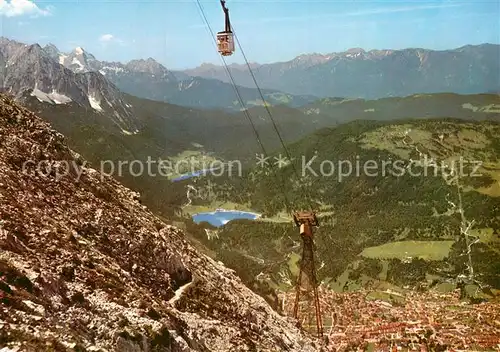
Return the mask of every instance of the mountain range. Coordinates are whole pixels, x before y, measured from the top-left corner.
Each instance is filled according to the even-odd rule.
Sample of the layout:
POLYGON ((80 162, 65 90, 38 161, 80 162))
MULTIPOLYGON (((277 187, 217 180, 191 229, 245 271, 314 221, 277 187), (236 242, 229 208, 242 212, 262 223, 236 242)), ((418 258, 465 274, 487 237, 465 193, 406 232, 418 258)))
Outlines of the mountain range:
MULTIPOLYGON (((463 94, 498 92, 500 87, 500 45, 483 44, 481 45, 471 45, 449 50, 431 50, 419 48, 411 48, 399 50, 376 50, 366 51, 360 48, 355 48, 342 52, 326 54, 312 54, 299 56, 290 61, 267 64, 252 63, 252 70, 260 86, 267 89, 276 89, 292 94, 308 94, 320 97, 338 97, 374 99, 395 96, 404 96, 423 93, 451 92, 463 94)), ((209 64, 205 64, 183 72, 192 76, 216 79, 227 82, 225 68, 209 64)), ((254 82, 246 66, 234 64, 229 67, 237 84, 246 87, 255 87, 254 82)))
MULTIPOLYGON (((54 44, 48 44, 43 49, 52 59, 57 61, 62 65, 76 73, 93 72, 99 72, 124 92, 139 97, 181 105, 202 108, 221 108, 231 110, 240 110, 241 106, 236 97, 234 85, 217 80, 190 76, 169 70, 152 58, 133 60, 126 63, 99 61, 91 54, 79 47, 68 53, 61 53, 54 44)), ((263 89, 262 93, 265 99, 271 104, 287 104, 291 106, 299 106, 315 100, 315 96, 295 96, 268 89, 263 89)), ((250 107, 263 104, 259 91, 255 88, 238 87, 239 92, 246 106, 250 107)))
POLYGON ((74 72, 57 62, 39 44, 29 45, 23 44, 0 37, 0 85, 2 89, 19 99, 28 95, 33 96, 43 102, 53 104, 66 104, 72 101, 84 108, 107 113, 110 119, 128 133, 136 133, 139 127, 129 104, 124 101, 122 92, 114 85, 97 72, 87 71, 74 72))
MULTIPOLYGON (((270 105, 287 105, 291 107, 301 107, 312 103, 319 98, 341 97, 345 99, 372 99, 444 92, 463 94, 496 93, 500 92, 500 46, 491 44, 465 46, 457 49, 437 51, 425 49, 379 50, 366 51, 357 48, 338 53, 301 55, 289 61, 269 64, 249 63, 266 102, 270 105)), ((39 44, 27 45, 1 37, 0 73, 2 77, 2 87, 17 91, 22 87, 8 87, 14 67, 8 66, 20 58, 27 62, 29 55, 44 56, 45 66, 53 66, 50 70, 44 67, 43 72, 64 71, 61 66, 79 77, 81 90, 94 85, 89 80, 101 80, 100 76, 106 77, 107 82, 101 85, 112 85, 121 91, 138 97, 191 107, 237 111, 243 109, 234 88, 239 92, 245 107, 260 106, 264 104, 246 65, 235 64, 227 65, 237 86, 232 84, 225 67, 208 64, 192 69, 181 71, 170 70, 152 58, 132 60, 126 63, 101 61, 80 46, 68 53, 62 53, 53 43, 40 48, 39 44), (18 49, 27 53, 14 55, 18 49)), ((101 108, 102 90, 93 86, 92 97, 86 105, 91 107, 90 103, 101 108)), ((57 99, 56 94, 62 94, 61 87, 52 87, 50 91, 42 85, 43 99, 57 99)), ((117 119, 127 121, 129 115, 126 105, 119 104, 121 110, 117 119)), ((127 126, 133 132, 136 126, 127 126)), ((61 102, 68 99, 59 96, 61 102)), ((16 71, 23 71, 21 66, 16 71)))

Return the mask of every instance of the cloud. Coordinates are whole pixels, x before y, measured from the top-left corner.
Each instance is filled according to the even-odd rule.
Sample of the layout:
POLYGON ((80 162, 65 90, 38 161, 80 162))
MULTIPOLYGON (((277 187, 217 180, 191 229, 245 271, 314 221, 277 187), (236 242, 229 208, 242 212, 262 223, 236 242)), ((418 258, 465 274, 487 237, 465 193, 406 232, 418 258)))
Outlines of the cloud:
POLYGON ((104 42, 109 42, 113 40, 114 38, 115 37, 111 34, 104 34, 99 37, 99 41, 104 42))
POLYGON ((107 47, 111 43, 120 45, 121 46, 126 46, 127 44, 125 41, 111 34, 104 34, 99 37, 99 41, 103 47, 107 47))
POLYGON ((8 17, 13 17, 17 16, 30 15, 33 17, 42 16, 46 16, 51 15, 51 9, 48 7, 44 9, 37 6, 33 1, 27 0, 0 0, 0 15, 8 17))

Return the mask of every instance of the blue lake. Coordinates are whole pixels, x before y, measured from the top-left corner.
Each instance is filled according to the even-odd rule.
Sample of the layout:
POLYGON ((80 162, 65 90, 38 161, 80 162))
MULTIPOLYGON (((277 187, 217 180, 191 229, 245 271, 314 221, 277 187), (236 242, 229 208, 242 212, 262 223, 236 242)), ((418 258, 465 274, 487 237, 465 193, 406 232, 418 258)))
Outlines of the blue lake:
POLYGON ((233 210, 221 210, 219 209, 213 212, 206 212, 194 214, 192 217, 195 223, 199 223, 205 221, 209 223, 214 226, 218 227, 222 226, 228 222, 232 220, 239 219, 247 219, 254 220, 260 216, 259 214, 248 212, 233 210))
POLYGON ((208 172, 217 170, 220 168, 214 168, 210 169, 207 169, 201 170, 191 173, 184 174, 178 177, 171 180, 173 182, 175 182, 200 176, 205 176, 208 172))

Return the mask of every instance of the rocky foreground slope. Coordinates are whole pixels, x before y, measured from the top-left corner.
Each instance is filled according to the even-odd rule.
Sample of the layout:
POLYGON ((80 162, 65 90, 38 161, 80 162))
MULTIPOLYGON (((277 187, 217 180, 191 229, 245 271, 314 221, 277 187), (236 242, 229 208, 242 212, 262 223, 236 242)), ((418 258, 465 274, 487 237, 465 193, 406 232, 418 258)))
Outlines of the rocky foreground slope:
POLYGON ((65 145, 64 138, 34 114, 18 106, 8 98, 0 96, 0 349, 11 351, 217 351, 316 351, 319 347, 305 337, 288 321, 273 311, 264 300, 245 287, 232 271, 198 252, 184 240, 183 233, 176 228, 165 224, 141 205, 136 194, 92 169, 65 145))

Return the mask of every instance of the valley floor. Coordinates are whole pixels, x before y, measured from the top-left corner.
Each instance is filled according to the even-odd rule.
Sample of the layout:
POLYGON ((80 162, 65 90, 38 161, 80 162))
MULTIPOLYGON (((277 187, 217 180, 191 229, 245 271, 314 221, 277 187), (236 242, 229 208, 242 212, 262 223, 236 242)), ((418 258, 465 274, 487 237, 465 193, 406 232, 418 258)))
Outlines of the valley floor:
MULTIPOLYGON (((390 303, 375 296, 368 291, 338 293, 328 290, 320 290, 321 309, 324 323, 324 335, 328 337, 328 351, 352 351, 356 350, 377 351, 498 351, 500 347, 500 301, 470 304, 460 300, 459 289, 446 294, 431 291, 423 293, 409 292, 402 294, 395 292, 388 293, 398 299, 390 303)), ((292 313, 295 293, 291 292, 281 297, 288 315, 292 313)), ((316 333, 316 322, 308 319, 307 314, 303 314, 303 326, 308 328, 312 333, 316 333), (309 320, 309 324, 305 324, 304 320, 309 320)), ((314 315, 314 308, 310 312, 314 315)))

